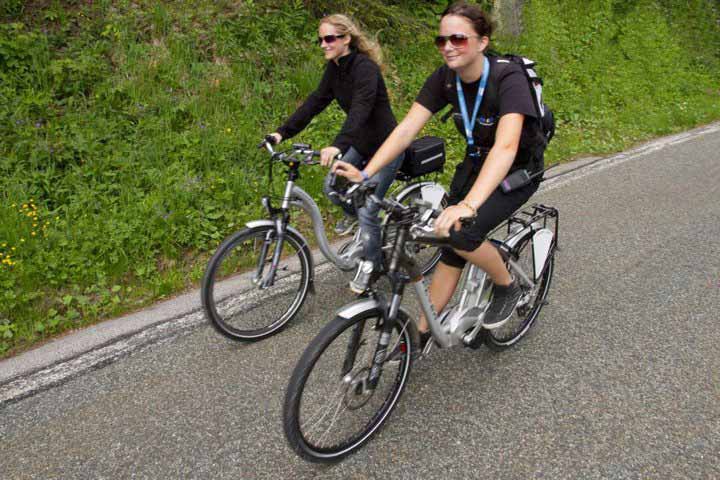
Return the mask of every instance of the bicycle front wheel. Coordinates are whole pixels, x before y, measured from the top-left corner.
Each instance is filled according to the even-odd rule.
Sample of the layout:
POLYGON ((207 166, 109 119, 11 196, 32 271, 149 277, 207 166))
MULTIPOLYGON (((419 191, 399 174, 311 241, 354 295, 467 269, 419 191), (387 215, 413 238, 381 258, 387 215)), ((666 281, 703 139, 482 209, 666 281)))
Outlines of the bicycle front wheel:
MULTIPOLYGON (((486 331, 485 344, 493 350, 503 350, 517 343, 528 331, 536 320, 547 299, 554 267, 554 254, 546 260, 545 268, 533 288, 521 284, 522 294, 516 310, 508 321, 499 328, 486 331)), ((533 238, 532 233, 528 233, 518 244, 514 250, 517 256, 516 263, 528 276, 533 277, 534 273, 533 238)), ((512 273, 512 267, 508 267, 512 273)))
POLYGON ((277 332, 293 318, 303 304, 309 289, 311 264, 307 248, 301 238, 288 231, 284 234, 277 268, 272 272, 272 260, 278 245, 277 235, 274 226, 266 225, 239 231, 223 242, 208 264, 201 288, 202 303, 206 316, 217 331, 227 337, 235 340, 254 341, 265 338, 277 332))
POLYGON ((284 431, 291 446, 302 458, 314 462, 326 463, 338 461, 364 444, 382 425, 396 405, 407 382, 412 362, 412 345, 407 316, 400 313, 392 332, 381 374, 376 386, 370 385, 369 376, 381 329, 378 325, 382 316, 379 309, 361 313, 349 319, 337 317, 324 328, 307 348, 293 372, 286 394, 283 413, 284 431))

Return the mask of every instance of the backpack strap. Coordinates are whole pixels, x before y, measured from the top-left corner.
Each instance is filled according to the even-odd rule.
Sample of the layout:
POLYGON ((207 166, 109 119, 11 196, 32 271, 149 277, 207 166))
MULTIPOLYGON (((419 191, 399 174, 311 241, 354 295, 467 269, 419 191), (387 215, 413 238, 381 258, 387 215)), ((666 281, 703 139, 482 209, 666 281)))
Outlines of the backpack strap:
POLYGON ((545 106, 542 100, 542 91, 543 81, 537 74, 534 69, 536 62, 527 58, 511 54, 503 56, 508 60, 520 66, 527 80, 533 103, 536 114, 536 118, 541 132, 544 132, 543 119, 545 115, 545 106))

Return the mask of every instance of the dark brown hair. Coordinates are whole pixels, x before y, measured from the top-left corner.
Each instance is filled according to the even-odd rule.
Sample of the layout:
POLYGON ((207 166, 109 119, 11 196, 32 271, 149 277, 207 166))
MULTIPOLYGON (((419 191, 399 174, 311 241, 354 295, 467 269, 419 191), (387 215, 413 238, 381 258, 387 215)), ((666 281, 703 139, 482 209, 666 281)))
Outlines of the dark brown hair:
POLYGON ((469 4, 463 1, 459 1, 448 6, 442 14, 440 18, 450 15, 462 16, 469 20, 478 35, 490 37, 492 34, 494 27, 492 22, 487 14, 478 6, 473 4, 469 4))

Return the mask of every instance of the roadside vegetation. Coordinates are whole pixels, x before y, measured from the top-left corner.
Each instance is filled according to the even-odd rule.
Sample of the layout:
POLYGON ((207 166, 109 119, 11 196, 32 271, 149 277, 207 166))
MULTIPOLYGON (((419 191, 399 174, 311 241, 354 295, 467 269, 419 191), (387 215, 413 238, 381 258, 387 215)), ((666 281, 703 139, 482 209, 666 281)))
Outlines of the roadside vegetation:
MULTIPOLYGON (((406 112, 427 75, 442 62, 431 42, 444 1, 199 0, 191 3, 148 0, 44 1, 4 0, 0 10, 0 358, 57 334, 138 308, 198 283, 208 257, 223 237, 262 213, 258 198, 267 191, 267 156, 254 148, 264 133, 273 131, 316 85, 324 64, 315 44, 317 17, 339 10, 353 14, 382 41, 388 64, 386 76, 397 117, 406 112)), ((495 50, 518 52, 537 60, 545 83, 545 99, 555 110, 558 132, 547 154, 547 163, 566 161, 580 155, 612 153, 649 138, 720 119, 720 13, 714 0, 588 0, 532 0, 525 3, 523 36, 515 39, 499 38, 495 50)), ((297 139, 317 147, 326 146, 344 116, 334 105, 318 118, 297 139)), ((425 131, 449 139, 448 178, 464 147, 453 126, 435 120, 425 131)), ((322 170, 307 169, 300 181, 332 219, 333 211, 321 193, 322 170)), ((276 175, 273 189, 277 196, 282 175, 276 175)))

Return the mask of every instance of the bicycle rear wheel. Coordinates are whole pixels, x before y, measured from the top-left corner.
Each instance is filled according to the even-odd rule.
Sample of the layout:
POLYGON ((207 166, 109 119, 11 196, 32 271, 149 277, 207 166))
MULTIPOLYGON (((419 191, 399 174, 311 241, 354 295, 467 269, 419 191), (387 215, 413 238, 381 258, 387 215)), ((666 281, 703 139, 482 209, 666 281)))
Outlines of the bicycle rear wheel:
POLYGON ((235 340, 254 341, 265 338, 277 332, 289 322, 300 309, 309 290, 311 265, 307 247, 302 240, 290 231, 286 231, 283 241, 280 261, 277 267, 274 280, 263 285, 269 277, 272 258, 277 245, 276 228, 268 224, 259 227, 247 228, 236 233, 223 242, 208 264, 202 284, 201 292, 203 308, 212 326, 220 333, 235 340))
MULTIPOLYGON (((554 254, 547 259, 545 268, 533 289, 521 284, 522 294, 518 306, 509 320, 499 328, 486 330, 485 342, 488 347, 494 350, 503 350, 517 343, 528 331, 536 320, 547 298, 554 269, 554 254)), ((515 260, 522 270, 530 277, 534 277, 533 240, 533 234, 529 233, 520 240, 513 252, 517 256, 515 260)), ((508 266, 512 273, 512 268, 508 266)))
MULTIPOLYGON (((406 246, 407 253, 413 257, 422 270, 423 275, 426 275, 432 271, 440 260, 442 250, 438 247, 425 244, 409 243, 406 246)), ((412 191, 406 196, 399 200, 402 204, 410 206, 417 200, 423 200, 422 190, 419 188, 412 191)), ((385 236, 384 245, 392 245, 396 234, 396 227, 389 225, 384 228, 385 236)), ((447 208, 448 203, 448 197, 446 193, 440 202, 441 209, 447 208)))
POLYGON ((284 431, 291 446, 302 458, 314 462, 326 463, 338 461, 364 444, 382 425, 396 405, 407 382, 412 362, 412 337, 407 317, 401 313, 392 332, 382 372, 376 387, 370 388, 368 378, 381 329, 377 327, 382 314, 378 309, 360 313, 349 319, 338 317, 328 324, 308 346, 294 370, 287 389, 283 412, 284 431))

